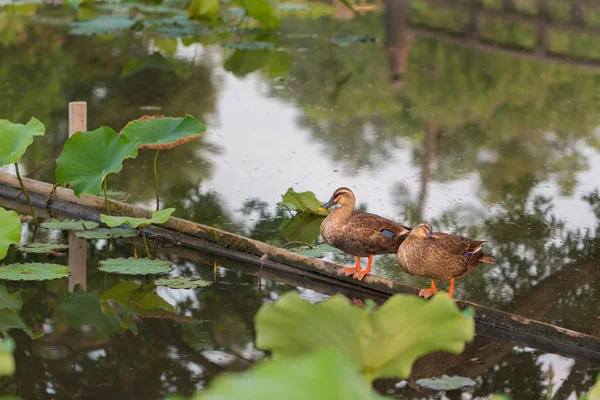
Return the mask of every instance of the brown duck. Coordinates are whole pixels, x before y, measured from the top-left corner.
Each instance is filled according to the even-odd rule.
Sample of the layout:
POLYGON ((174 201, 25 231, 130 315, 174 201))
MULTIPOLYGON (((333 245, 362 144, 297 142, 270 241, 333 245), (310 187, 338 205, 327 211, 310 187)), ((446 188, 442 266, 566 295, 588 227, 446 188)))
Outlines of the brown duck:
POLYGON ((492 264, 496 262, 494 258, 483 253, 481 249, 485 242, 456 235, 434 232, 429 224, 421 223, 412 229, 406 240, 402 242, 397 253, 397 260, 402 269, 412 275, 426 277, 431 279, 431 287, 420 291, 419 296, 428 298, 436 292, 435 280, 450 280, 450 285, 448 296, 452 296, 454 289, 454 282, 456 278, 461 278, 474 270, 480 262, 492 264))
POLYGON ((341 205, 325 218, 320 228, 321 235, 326 243, 356 257, 356 263, 354 267, 343 267, 346 276, 354 272, 353 277, 362 280, 371 270, 374 255, 396 253, 400 245, 411 229, 374 214, 354 211, 355 197, 352 191, 344 186, 335 191, 328 202, 323 205, 320 209, 327 209, 335 205, 341 205), (362 271, 360 263, 362 257, 368 257, 368 264, 366 269, 362 271))

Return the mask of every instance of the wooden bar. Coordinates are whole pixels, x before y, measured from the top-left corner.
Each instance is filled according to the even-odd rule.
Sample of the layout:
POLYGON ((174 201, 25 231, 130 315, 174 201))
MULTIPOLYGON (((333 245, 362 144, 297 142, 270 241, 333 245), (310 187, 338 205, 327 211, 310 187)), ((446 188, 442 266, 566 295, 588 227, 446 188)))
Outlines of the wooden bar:
MULTIPOLYGON (((213 254, 257 265, 261 256, 267 253, 268 259, 264 266, 265 270, 277 270, 312 280, 325 280, 333 286, 357 291, 380 298, 384 298, 397 293, 417 293, 418 289, 392 280, 370 274, 360 281, 344 276, 340 265, 322 260, 310 258, 248 238, 192 222, 173 217, 166 224, 147 227, 148 234, 159 234, 178 242, 180 246, 213 254)), ((553 343, 563 348, 569 348, 573 351, 588 354, 600 360, 600 338, 588 335, 535 320, 493 309, 462 300, 456 300, 458 306, 462 308, 472 306, 475 310, 475 318, 478 323, 526 338, 537 343, 542 342, 553 343)), ((104 198, 86 195, 78 199, 70 189, 58 188, 49 208, 54 212, 63 213, 72 217, 99 221, 99 215, 104 211, 104 198)), ((32 202, 37 206, 46 207, 46 199, 52 185, 42 182, 27 179, 27 184, 31 191, 32 202)), ((150 217, 152 211, 112 200, 111 207, 115 215, 127 215, 137 217, 150 217)), ((19 187, 16 177, 6 173, 0 173, 0 196, 14 200, 19 187)))
POLYGON ((80 131, 84 132, 87 131, 87 103, 82 101, 76 102, 70 102, 68 107, 69 113, 69 137, 71 137, 75 132, 80 131))

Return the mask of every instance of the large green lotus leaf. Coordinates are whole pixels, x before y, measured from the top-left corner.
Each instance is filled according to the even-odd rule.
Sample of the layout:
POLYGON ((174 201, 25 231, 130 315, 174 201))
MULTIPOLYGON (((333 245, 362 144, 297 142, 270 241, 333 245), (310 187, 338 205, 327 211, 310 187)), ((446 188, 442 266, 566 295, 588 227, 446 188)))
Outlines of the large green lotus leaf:
POLYGON ((78 220, 68 219, 60 221, 54 218, 41 224, 42 227, 46 229, 59 230, 65 230, 69 231, 88 230, 93 229, 99 226, 99 224, 95 222, 89 221, 78 220))
POLYGON ((45 133, 45 127, 40 121, 35 118, 31 118, 29 122, 25 125, 12 123, 8 120, 0 119, 0 166, 11 164, 18 162, 25 152, 28 146, 33 142, 34 136, 43 136, 45 133))
POLYGON ((246 9, 246 14, 260 22, 263 27, 267 29, 277 29, 279 25, 279 21, 274 12, 272 5, 267 0, 234 0, 235 4, 246 9))
POLYGON ((156 312, 174 312, 175 310, 173 306, 165 300, 156 294, 156 286, 152 285, 148 285, 143 287, 131 282, 121 282, 103 293, 101 297, 103 301, 111 300, 123 306, 128 307, 139 314, 148 314, 156 312))
POLYGON ((78 328, 85 326, 93 326, 99 333, 104 335, 122 331, 120 319, 116 316, 108 316, 102 313, 100 296, 94 292, 84 292, 78 291, 71 293, 60 291, 57 296, 57 304, 67 319, 71 327, 78 328))
POLYGON ((4 285, 0 285, 0 309, 4 309, 9 310, 18 311, 22 308, 22 303, 21 296, 19 292, 12 293, 8 293, 7 289, 4 285))
POLYGON ((321 202, 317 199, 314 193, 309 191, 301 192, 295 192, 293 188, 289 188, 287 192, 282 196, 282 203, 287 205, 290 204, 294 206, 296 210, 316 215, 325 216, 329 214, 328 210, 318 210, 321 206, 321 202))
POLYGON ((282 223, 281 232, 288 242, 296 241, 306 243, 310 245, 314 244, 320 233, 320 227, 324 217, 303 212, 299 212, 292 219, 285 219, 282 223))
POLYGON ((100 262, 100 271, 109 273, 125 275, 137 275, 164 274, 170 272, 172 268, 172 265, 170 261, 165 261, 157 259, 141 258, 119 258, 117 259, 108 259, 100 262))
POLYGON ((416 381, 417 384, 428 389, 440 391, 456 390, 464 387, 475 386, 476 382, 471 379, 467 377, 454 376, 450 377, 450 376, 444 374, 439 378, 423 378, 416 381))
POLYGON ((177 278, 162 278, 155 280, 154 284, 158 286, 164 286, 175 289, 192 289, 200 287, 205 287, 210 286, 213 282, 203 280, 198 278, 186 277, 179 277, 177 278))
POLYGON ((134 237, 139 235, 139 231, 135 229, 127 228, 99 228, 95 229, 86 231, 79 231, 75 233, 75 236, 86 239, 106 239, 127 238, 134 237))
POLYGON ((153 224, 160 224, 165 223, 169 219, 171 215, 175 210, 175 208, 168 208, 166 209, 152 212, 152 217, 148 219, 148 218, 123 217, 115 216, 101 215, 101 221, 110 227, 115 227, 120 225, 125 224, 132 228, 144 227, 153 224))
POLYGON ((205 125, 193 117, 186 114, 184 118, 164 117, 157 116, 155 117, 147 116, 140 119, 129 122, 123 129, 121 133, 133 140, 138 139, 141 148, 147 148, 164 149, 174 147, 201 136, 206 130, 205 125))
POLYGON ((21 221, 16 212, 10 210, 6 210, 0 207, 0 260, 6 257, 10 244, 18 244, 21 239, 21 232, 22 228, 21 221))
POLYGON ((55 250, 61 250, 68 249, 68 244, 50 243, 32 242, 34 243, 28 243, 24 245, 17 248, 19 251, 29 253, 41 253, 39 254, 48 253, 55 253, 55 250))
POLYGON ((56 179, 60 185, 65 186, 71 181, 75 195, 79 197, 83 193, 95 195, 100 194, 102 182, 109 173, 117 173, 123 168, 123 161, 127 158, 136 158, 138 153, 138 140, 130 140, 127 136, 120 135, 110 128, 104 126, 91 132, 77 132, 66 141, 62 152, 56 161, 56 179))
POLYGON ((127 16, 119 15, 102 15, 97 18, 89 20, 72 22, 69 34, 74 35, 104 35, 113 33, 124 30, 132 29, 135 25, 139 23, 138 21, 127 16))
POLYGON ((0 266, 0 280, 19 281, 40 281, 58 279, 70 276, 70 270, 66 267, 62 265, 43 263, 31 263, 29 264, 13 264, 2 266, 0 266))
POLYGON ((357 400, 374 400, 383 398, 374 392, 365 379, 358 375, 356 368, 345 356, 332 349, 328 349, 301 355, 297 358, 272 360, 260 362, 244 373, 234 374, 225 374, 216 378, 206 390, 193 396, 191 400, 228 400, 232 399, 289 400, 344 400, 348 399, 357 400))
POLYGON ((12 376, 15 371, 15 363, 14 359, 13 354, 15 347, 15 343, 13 339, 9 337, 5 337, 0 342, 0 376, 12 376))
POLYGON ((474 323, 471 310, 462 314, 452 299, 440 293, 429 301, 408 295, 394 295, 374 313, 370 309, 353 306, 343 295, 336 295, 319 304, 313 304, 300 298, 298 292, 288 292, 273 304, 265 304, 259 311, 255 319, 257 335, 257 348, 274 351, 274 356, 296 356, 321 348, 336 348, 353 360, 369 380, 381 377, 392 377, 405 378, 409 376, 413 363, 418 357, 436 351, 446 351, 457 354, 463 351, 465 343, 474 338, 474 323))

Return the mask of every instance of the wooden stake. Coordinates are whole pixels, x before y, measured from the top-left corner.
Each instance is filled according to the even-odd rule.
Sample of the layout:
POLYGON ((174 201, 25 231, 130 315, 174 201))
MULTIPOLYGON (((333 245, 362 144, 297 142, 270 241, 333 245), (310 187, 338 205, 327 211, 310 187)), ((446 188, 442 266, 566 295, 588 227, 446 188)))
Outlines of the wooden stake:
POLYGON ((76 102, 69 102, 69 137, 71 137, 75 132, 80 131, 84 132, 87 131, 87 103, 82 101, 76 102))

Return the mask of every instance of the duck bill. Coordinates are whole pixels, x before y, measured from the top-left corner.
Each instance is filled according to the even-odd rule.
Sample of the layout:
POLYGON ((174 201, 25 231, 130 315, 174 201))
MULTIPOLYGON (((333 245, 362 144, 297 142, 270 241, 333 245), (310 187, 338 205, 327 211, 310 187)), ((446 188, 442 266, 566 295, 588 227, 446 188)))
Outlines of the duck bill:
POLYGON ((329 201, 324 204, 317 210, 322 211, 328 209, 334 205, 336 205, 335 204, 333 200, 334 199, 330 199, 329 201))

